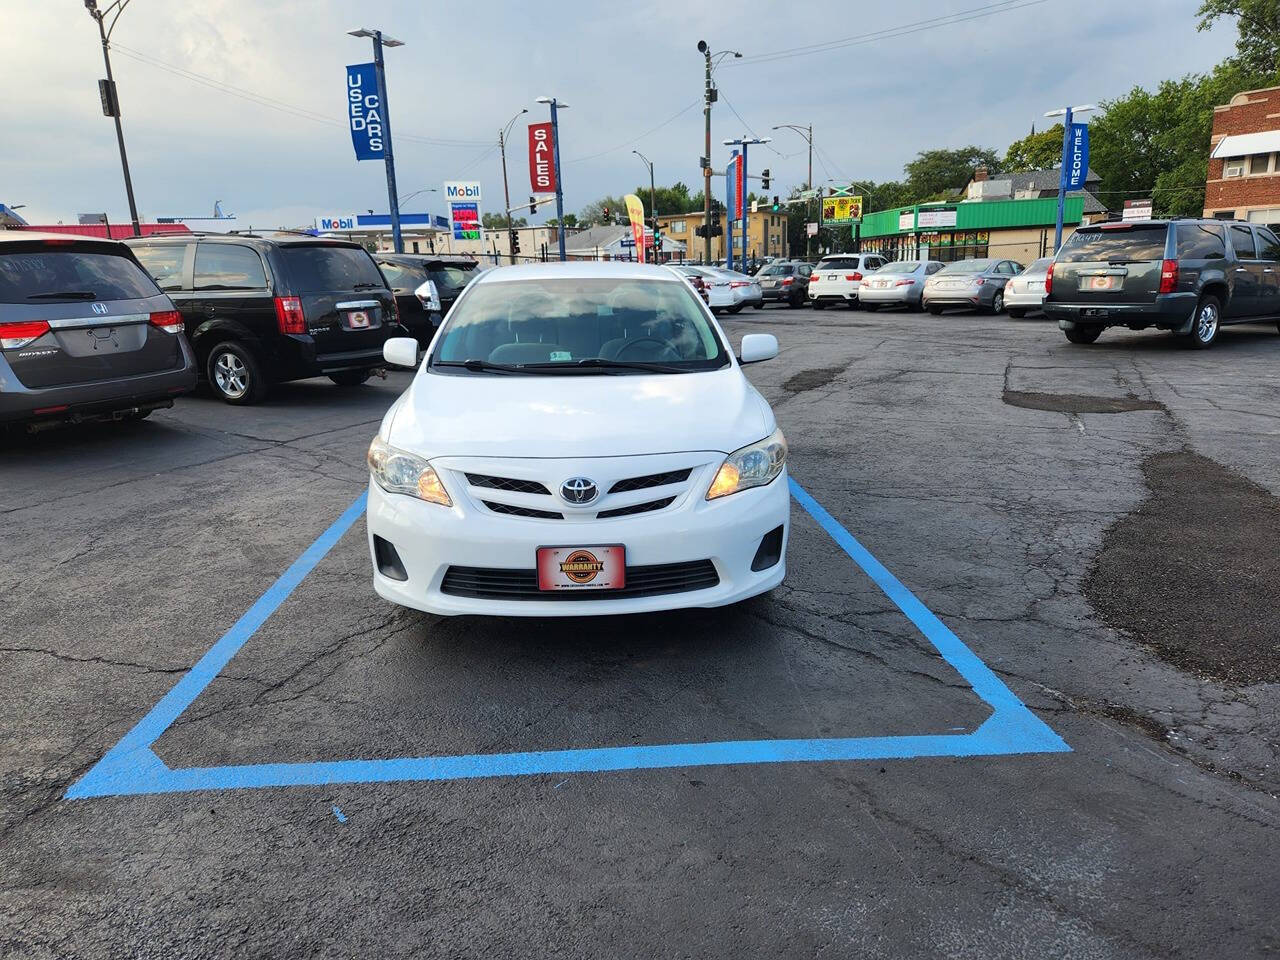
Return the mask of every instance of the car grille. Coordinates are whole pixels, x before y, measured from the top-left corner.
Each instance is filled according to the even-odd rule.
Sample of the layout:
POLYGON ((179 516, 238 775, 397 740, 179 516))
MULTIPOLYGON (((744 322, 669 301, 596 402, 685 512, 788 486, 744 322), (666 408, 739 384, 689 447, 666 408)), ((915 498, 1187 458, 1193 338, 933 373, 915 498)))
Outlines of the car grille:
POLYGON ((682 482, 688 479, 691 473, 691 468, 654 474, 625 479, 615 482, 608 492, 612 494, 628 492, 682 482))
POLYGON ((709 559, 679 563, 626 567, 626 587, 615 590, 573 590, 539 591, 536 570, 450 566, 446 572, 441 585, 441 592, 448 595, 486 599, 518 600, 592 601, 682 593, 714 587, 720 582, 713 563, 709 559))
POLYGON ((511 492, 544 495, 550 496, 550 492, 543 484, 536 481, 467 473, 466 477, 468 482, 471 486, 511 492))
POLYGON ((513 516, 529 518, 560 520, 564 519, 562 514, 558 512, 523 507, 509 504, 487 501, 481 501, 487 508, 496 513, 513 516))
POLYGON ((662 509, 673 503, 676 498, 674 496, 658 500, 646 502, 625 507, 604 510, 597 513, 597 519, 607 519, 649 512, 662 509))

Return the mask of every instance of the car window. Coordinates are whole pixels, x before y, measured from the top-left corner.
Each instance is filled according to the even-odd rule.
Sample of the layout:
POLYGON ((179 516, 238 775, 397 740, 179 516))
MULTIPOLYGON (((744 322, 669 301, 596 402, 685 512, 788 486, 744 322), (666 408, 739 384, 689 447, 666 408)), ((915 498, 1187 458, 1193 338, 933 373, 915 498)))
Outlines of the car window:
POLYGON ((1013 275, 1018 272, 1015 268, 1013 262, 1005 260, 998 263, 997 272, 1008 275, 1013 275))
POLYGON ((954 262, 944 266, 939 272, 949 274, 971 274, 984 273, 992 267, 994 261, 990 259, 975 259, 954 262))
POLYGON ((444 292, 456 292, 464 288, 474 275, 474 268, 469 269, 453 265, 437 265, 429 268, 429 275, 444 292))
POLYGON ((431 365, 477 360, 510 365, 547 364, 569 367, 584 359, 650 362, 692 371, 719 368, 728 362, 725 350, 689 285, 681 281, 590 278, 485 282, 471 287, 450 311, 431 365))
POLYGON ((1255 228, 1260 247, 1259 258, 1271 261, 1280 261, 1280 241, 1272 231, 1266 228, 1259 227, 1255 228))
POLYGON ((156 296, 160 293, 155 282, 128 255, 58 248, 52 246, 48 248, 21 252, 0 252, 0 302, 11 303, 29 302, 34 298, 39 302, 73 302, 92 298, 100 301, 138 299, 156 296))
POLYGON ((266 287, 266 278, 260 257, 252 248, 240 245, 211 243, 197 243, 194 281, 196 290, 262 289, 266 287))
POLYGON ((802 264, 799 268, 799 272, 802 276, 809 277, 813 273, 814 267, 808 264, 802 264))
POLYGON ((425 272, 419 268, 388 261, 379 261, 379 268, 392 288, 403 290, 416 290, 426 278, 425 272))
POLYGON ((1230 229, 1232 246, 1239 258, 1247 260, 1256 259, 1256 248, 1251 230, 1247 226, 1237 225, 1232 225, 1230 229))
POLYGON ((133 252, 161 289, 167 291, 183 290, 183 268, 188 244, 167 244, 162 246, 142 246, 133 248, 133 252))
POLYGON ((1035 259, 1023 272, 1042 273, 1046 271, 1053 258, 1049 257, 1035 259))
POLYGON ((817 269, 820 271, 836 271, 848 269, 859 269, 861 262, 860 257, 825 258, 819 262, 817 269))
POLYGON ((909 274, 914 273, 919 269, 921 265, 920 261, 900 261, 885 264, 876 270, 877 273, 884 274, 909 274))
POLYGON ((287 269, 291 282, 291 291, 301 294, 346 291, 384 287, 385 281, 369 254, 363 249, 323 244, 311 245, 289 245, 281 248, 281 257, 287 269))
POLYGON ((1126 225, 1094 229, 1080 229, 1073 233, 1058 252, 1055 260, 1060 263, 1086 262, 1090 261, 1119 262, 1160 260, 1164 258, 1167 230, 1166 224, 1126 225))
POLYGON ((1221 259, 1226 257, 1225 243, 1221 227, 1215 225, 1192 223, 1179 223, 1176 227, 1177 257, 1181 259, 1221 259))
POLYGON ((760 276, 789 276, 795 274, 795 267, 789 264, 771 264, 760 271, 760 276))
POLYGON ((926 268, 926 273, 931 275, 943 269, 943 264, 939 262, 931 262, 926 268))

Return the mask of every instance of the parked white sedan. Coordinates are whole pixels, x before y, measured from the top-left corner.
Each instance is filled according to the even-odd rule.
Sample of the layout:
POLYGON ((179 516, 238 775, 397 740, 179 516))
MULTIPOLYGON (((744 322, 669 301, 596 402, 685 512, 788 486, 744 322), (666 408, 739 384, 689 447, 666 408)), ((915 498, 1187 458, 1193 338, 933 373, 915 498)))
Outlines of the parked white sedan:
MULTIPOLYGON (((553 615, 611 614, 730 604, 771 589, 783 580, 790 505, 786 466, 787 445, 768 404, 743 376, 741 365, 775 357, 778 341, 764 333, 744 336, 736 358, 708 309, 685 281, 663 266, 586 262, 496 268, 471 283, 452 309, 408 389, 389 410, 369 450, 368 534, 376 592, 392 602, 438 614, 553 615)), ((389 364, 413 365, 416 341, 397 337, 384 348, 389 364)))
POLYGON ((1044 301, 1046 276, 1049 266, 1053 261, 1052 256, 1035 260, 1021 273, 1009 281, 1004 290, 1004 299, 1006 311, 1010 317, 1020 318, 1033 311, 1040 310, 1044 301))

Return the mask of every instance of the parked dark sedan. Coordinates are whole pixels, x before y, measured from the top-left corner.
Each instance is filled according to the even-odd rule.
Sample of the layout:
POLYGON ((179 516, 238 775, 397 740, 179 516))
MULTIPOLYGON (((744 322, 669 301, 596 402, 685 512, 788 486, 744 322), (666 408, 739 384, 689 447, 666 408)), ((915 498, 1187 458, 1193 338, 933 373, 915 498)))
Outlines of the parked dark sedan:
POLYGON ((172 406, 174 397, 192 390, 196 382, 195 362, 178 311, 122 242, 14 231, 0 233, 0 427, 21 424, 32 430, 48 422, 105 419, 143 419, 155 409, 172 406))
POLYGON ((375 255, 375 260, 393 290, 402 322, 425 350, 442 319, 471 280, 481 272, 478 261, 467 258, 452 258, 433 255, 380 253, 375 255), (436 303, 422 286, 428 281, 434 284, 436 303))

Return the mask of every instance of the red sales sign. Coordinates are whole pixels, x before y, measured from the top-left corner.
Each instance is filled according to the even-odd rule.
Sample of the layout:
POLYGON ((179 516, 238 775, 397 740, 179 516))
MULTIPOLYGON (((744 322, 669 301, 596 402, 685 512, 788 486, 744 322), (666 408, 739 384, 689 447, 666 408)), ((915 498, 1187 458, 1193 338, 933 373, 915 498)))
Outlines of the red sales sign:
POLYGON ((735 186, 736 190, 734 199, 735 209, 730 215, 736 219, 744 219, 745 202, 744 191, 743 166, 741 156, 734 158, 735 175, 735 186))
POLYGON ((529 124, 528 131, 528 146, 530 181, 534 193, 552 193, 556 191, 556 181, 551 122, 529 124))

